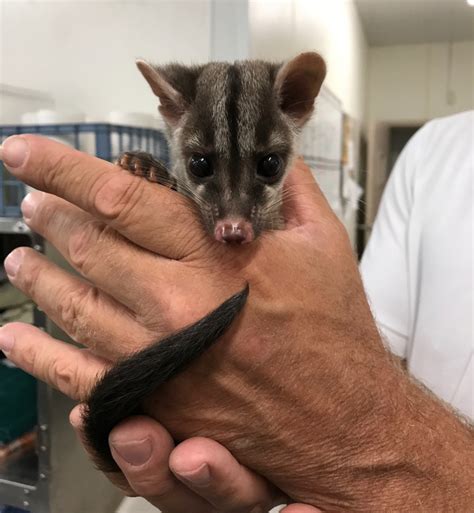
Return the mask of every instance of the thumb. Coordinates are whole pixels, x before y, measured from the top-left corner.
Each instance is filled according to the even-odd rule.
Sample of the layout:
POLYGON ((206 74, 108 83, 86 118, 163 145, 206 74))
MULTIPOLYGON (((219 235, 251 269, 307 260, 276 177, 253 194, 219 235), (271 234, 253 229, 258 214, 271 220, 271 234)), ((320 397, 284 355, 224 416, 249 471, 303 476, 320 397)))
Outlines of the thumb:
MULTIPOLYGON (((70 423, 74 429, 81 443, 91 459, 98 468, 100 468, 100 463, 97 459, 96 455, 92 449, 88 444, 83 429, 83 404, 76 405, 71 412, 69 418, 70 423)), ((126 496, 136 496, 136 493, 134 492, 123 474, 119 472, 108 472, 110 473, 105 473, 106 477, 116 486, 123 491, 126 496)))
POLYGON ((334 216, 327 200, 316 182, 312 172, 308 165, 304 162, 302 158, 297 158, 285 182, 283 190, 283 212, 288 226, 297 226, 325 218, 334 216))

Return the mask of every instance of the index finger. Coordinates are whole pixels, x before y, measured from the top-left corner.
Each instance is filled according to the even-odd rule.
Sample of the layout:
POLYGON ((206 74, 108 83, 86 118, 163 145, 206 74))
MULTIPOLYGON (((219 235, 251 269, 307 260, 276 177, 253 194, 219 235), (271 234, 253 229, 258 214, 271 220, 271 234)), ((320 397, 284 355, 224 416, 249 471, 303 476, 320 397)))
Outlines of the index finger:
POLYGON ((4 141, 0 155, 8 169, 15 177, 36 188, 63 198, 95 216, 111 226, 128 239, 145 248, 169 258, 180 259, 190 254, 207 239, 201 226, 188 201, 184 196, 159 185, 150 183, 125 171, 106 161, 88 155, 46 138, 33 135, 18 135, 10 137, 4 141))
POLYGON ((92 354, 88 351, 82 350, 70 344, 62 342, 52 337, 38 328, 28 324, 16 322, 5 325, 0 330, 0 347, 9 360, 26 372, 47 383, 71 398, 82 401, 86 399, 95 385, 98 379, 109 367, 109 363, 105 360, 92 354))

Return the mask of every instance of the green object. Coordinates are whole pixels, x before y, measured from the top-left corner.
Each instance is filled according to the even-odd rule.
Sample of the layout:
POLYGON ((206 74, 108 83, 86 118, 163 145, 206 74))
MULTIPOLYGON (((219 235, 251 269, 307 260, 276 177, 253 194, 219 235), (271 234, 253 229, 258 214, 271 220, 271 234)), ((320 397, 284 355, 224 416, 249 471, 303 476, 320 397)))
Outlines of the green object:
POLYGON ((37 411, 36 380, 22 370, 15 367, 10 367, 0 360, 0 444, 6 444, 19 437, 32 429, 37 424, 37 411))

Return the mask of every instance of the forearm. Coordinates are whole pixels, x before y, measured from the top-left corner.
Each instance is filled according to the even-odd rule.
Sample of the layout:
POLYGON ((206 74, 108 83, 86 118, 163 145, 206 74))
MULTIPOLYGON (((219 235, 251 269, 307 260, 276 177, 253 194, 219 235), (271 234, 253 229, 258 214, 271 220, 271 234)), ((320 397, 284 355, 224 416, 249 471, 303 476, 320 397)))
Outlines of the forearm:
POLYGON ((103 359, 59 342, 31 327, 9 326, 3 336, 3 348, 16 364, 75 398, 84 399, 108 363, 153 343, 169 330, 191 324, 208 313, 246 281, 250 286, 250 298, 232 333, 152 397, 149 412, 171 429, 175 441, 202 434, 222 442, 243 462, 257 470, 293 498, 321 506, 326 512, 394 512, 432 510, 470 511, 472 433, 442 405, 412 383, 393 362, 381 343, 366 301, 349 241, 306 168, 298 166, 288 180, 287 229, 273 233, 236 251, 229 245, 218 245, 198 234, 202 233, 185 201, 170 191, 117 172, 113 166, 69 150, 54 142, 24 135, 11 148, 18 150, 26 144, 25 163, 8 170, 34 187, 53 194, 31 196, 27 221, 30 228, 51 242, 85 279, 69 275, 26 248, 16 251, 5 264, 11 282, 35 301, 48 316, 79 342, 89 346, 103 359))
MULTIPOLYGON (((246 390, 248 395, 239 398, 225 410, 217 408, 201 423, 195 420, 199 414, 194 405, 186 404, 186 411, 194 427, 193 434, 211 437, 226 445, 241 462, 263 475, 295 500, 319 507, 324 511, 352 513, 446 511, 467 512, 474 502, 473 441, 471 429, 443 404, 409 377, 385 350, 371 329, 366 334, 373 340, 348 354, 338 353, 338 363, 312 342, 302 355, 290 343, 282 354, 277 351, 270 354, 271 365, 248 365, 241 382, 231 385, 238 390, 246 390), (285 369, 285 388, 281 388, 281 374, 275 374, 273 369, 285 369), (313 362, 310 368, 299 363, 300 357, 313 362), (249 410, 249 395, 256 409, 249 410), (299 373, 292 373, 293 368, 301 369, 299 373), (239 419, 236 425, 236 410, 239 419)), ((176 423, 167 414, 166 396, 168 392, 164 390, 153 409, 178 438, 189 436, 186 425, 176 423)), ((217 375, 216 392, 230 385, 224 376, 217 375)), ((212 358, 205 367, 211 369, 205 380, 212 378, 212 358)), ((201 388, 198 380, 194 386, 201 388)))
MULTIPOLYGON (((347 409, 347 417, 339 416, 347 429, 326 424, 321 420, 324 411, 310 419, 306 425, 308 445, 313 451, 306 453, 303 443, 300 449, 301 464, 311 458, 312 479, 305 488, 305 494, 298 496, 298 500, 318 506, 324 510, 356 513, 383 512, 469 512, 474 504, 474 442, 472 428, 445 405, 399 369, 387 365, 380 368, 364 394, 346 392, 346 401, 337 406, 347 409), (320 433, 311 444, 311 429, 320 433), (319 436, 322 429, 327 436, 319 436)), ((276 484, 284 487, 289 474, 282 474, 276 484)))
POLYGON ((370 427, 361 422, 357 436, 360 448, 346 456, 353 461, 352 472, 357 504, 366 504, 360 511, 410 512, 414 511, 445 512, 470 512, 474 503, 474 441, 472 428, 445 405, 401 370, 395 369, 393 373, 384 372, 380 377, 380 386, 384 392, 373 414, 370 427))

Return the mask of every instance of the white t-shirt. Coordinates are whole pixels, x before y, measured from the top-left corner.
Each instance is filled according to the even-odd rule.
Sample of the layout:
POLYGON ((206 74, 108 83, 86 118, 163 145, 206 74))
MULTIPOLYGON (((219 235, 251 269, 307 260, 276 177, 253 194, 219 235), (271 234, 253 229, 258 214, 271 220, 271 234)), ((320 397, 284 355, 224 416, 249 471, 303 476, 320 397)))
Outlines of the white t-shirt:
POLYGON ((450 403, 462 413, 474 419, 473 268, 473 240, 474 110, 445 118, 432 121, 419 130, 406 146, 394 168, 384 193, 372 234, 361 263, 361 272, 372 309, 381 331, 393 352, 407 360, 409 371, 440 397, 450 403))

